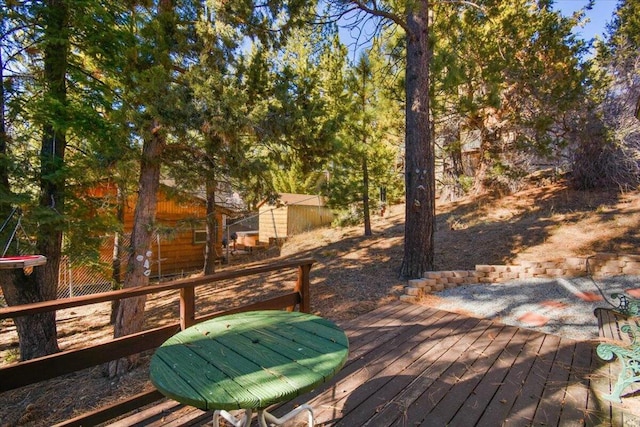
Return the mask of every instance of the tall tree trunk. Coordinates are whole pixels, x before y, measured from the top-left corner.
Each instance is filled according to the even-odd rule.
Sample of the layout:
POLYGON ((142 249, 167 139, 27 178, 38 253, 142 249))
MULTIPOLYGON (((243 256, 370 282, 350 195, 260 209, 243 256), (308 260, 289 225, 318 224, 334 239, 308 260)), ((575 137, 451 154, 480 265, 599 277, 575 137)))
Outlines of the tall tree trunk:
POLYGON ((367 94, 367 82, 371 75, 369 64, 363 55, 360 64, 362 67, 361 98, 362 120, 362 151, 363 149, 362 160, 363 186, 363 209, 365 236, 372 236, 370 215, 369 196, 369 174, 367 160, 368 153, 367 146, 367 135, 369 123, 368 124, 366 118, 367 94))
MULTIPOLYGON (((8 154, 8 145, 9 141, 7 133, 5 118, 5 113, 6 103, 5 98, 4 63, 1 53, 0 56, 0 157, 6 159, 8 154)), ((10 194, 9 173, 8 164, 4 160, 0 165, 0 211, 1 219, 7 218, 11 211, 11 206, 4 202, 5 198, 10 194)), ((1 21, 0 29, 4 30, 4 23, 1 21)), ((4 17, 0 15, 0 19, 4 19, 4 17)))
POLYGON ((459 142, 460 136, 458 132, 457 141, 450 142, 446 147, 444 151, 445 155, 443 159, 443 178, 444 184, 441 188, 439 199, 442 201, 454 201, 464 196, 465 192, 460 182, 460 178, 465 174, 462 152, 462 148, 459 142))
POLYGON ((369 188, 369 175, 368 171, 367 156, 365 152, 362 160, 363 182, 363 208, 364 220, 365 236, 371 236, 372 234, 370 215, 369 188))
POLYGON ((206 180, 206 238, 205 253, 204 274, 207 275, 215 273, 215 261, 217 256, 216 251, 217 238, 218 230, 216 222, 215 209, 215 195, 216 183, 214 178, 208 177, 206 180))
POLYGON ((402 263, 401 274, 407 278, 417 278, 422 276, 425 271, 432 270, 434 265, 434 249, 435 197, 434 147, 430 136, 429 113, 429 64, 431 55, 428 40, 428 0, 416 0, 409 9, 407 17, 407 36, 406 81, 405 85, 406 95, 406 159, 405 164, 406 208, 404 258, 402 263))
MULTIPOLYGON (((134 214, 134 223, 123 288, 129 288, 148 285, 151 268, 151 252, 150 248, 156 212, 160 173, 161 159, 166 143, 158 120, 153 120, 149 137, 145 140, 142 153, 139 192, 134 214)), ((114 337, 117 338, 141 331, 144 323, 144 311, 146 298, 143 296, 121 300, 118 308, 114 328, 114 337)), ((114 377, 125 373, 135 365, 139 359, 139 355, 132 356, 113 361, 109 365, 109 376, 114 377)))
MULTIPOLYGON (((122 231, 118 231, 114 233, 114 237, 112 257, 112 281, 113 283, 112 290, 122 289, 122 268, 121 261, 123 253, 123 238, 122 231)), ((118 223, 122 229, 124 225, 125 198, 123 189, 118 184, 116 191, 116 216, 118 223)), ((111 306, 110 324, 115 324, 120 300, 113 300, 111 306)))
MULTIPOLYGON (((47 263, 43 266, 35 267, 33 273, 28 275, 22 270, 4 271, 0 276, 6 301, 10 305, 24 304, 56 299, 61 255, 64 206, 65 177, 63 172, 66 143, 65 129, 59 124, 66 122, 63 116, 67 101, 66 75, 67 71, 67 59, 69 47, 68 8, 65 0, 49 0, 44 2, 43 19, 45 25, 43 38, 44 66, 44 97, 51 106, 52 121, 44 124, 40 157, 41 162, 40 181, 40 207, 48 212, 47 219, 40 222, 37 232, 37 252, 47 257, 47 263)), ((27 360, 58 352, 56 320, 55 311, 36 315, 18 317, 14 319, 19 339, 21 360, 27 360)), ((5 191, 10 192, 7 171, 3 171, 2 184, 5 191)))
MULTIPOLYGON (((134 213, 132 233, 123 285, 124 289, 149 285, 152 257, 151 244, 156 214, 162 159, 166 144, 167 125, 164 120, 166 116, 161 113, 166 106, 162 94, 169 94, 171 87, 171 76, 173 65, 169 47, 173 44, 170 38, 174 35, 173 8, 173 0, 159 0, 156 18, 161 25, 153 35, 154 39, 144 41, 150 49, 154 49, 153 64, 141 63, 138 76, 141 80, 139 87, 130 88, 137 93, 136 102, 148 107, 149 111, 157 111, 149 120, 144 114, 140 116, 140 134, 145 135, 140 166, 138 197, 134 213), (147 81, 149 69, 154 69, 153 81, 147 81)), ((121 300, 117 312, 114 327, 114 339, 139 332, 143 330, 146 296, 121 300)), ((136 354, 113 361, 108 364, 108 376, 113 377, 124 374, 137 365, 140 355, 136 354)))

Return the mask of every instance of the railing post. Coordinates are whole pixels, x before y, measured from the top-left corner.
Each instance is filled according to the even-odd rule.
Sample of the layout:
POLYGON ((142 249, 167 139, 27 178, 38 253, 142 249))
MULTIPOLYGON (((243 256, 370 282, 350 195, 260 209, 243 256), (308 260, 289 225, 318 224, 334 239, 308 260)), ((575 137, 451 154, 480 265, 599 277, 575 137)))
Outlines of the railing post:
POLYGON ((296 285, 294 291, 300 293, 300 306, 299 310, 302 312, 308 313, 311 311, 310 300, 310 274, 311 264, 305 264, 298 267, 298 277, 296 285))
POLYGON ((191 286, 180 289, 180 324, 182 331, 195 323, 195 286, 191 286))

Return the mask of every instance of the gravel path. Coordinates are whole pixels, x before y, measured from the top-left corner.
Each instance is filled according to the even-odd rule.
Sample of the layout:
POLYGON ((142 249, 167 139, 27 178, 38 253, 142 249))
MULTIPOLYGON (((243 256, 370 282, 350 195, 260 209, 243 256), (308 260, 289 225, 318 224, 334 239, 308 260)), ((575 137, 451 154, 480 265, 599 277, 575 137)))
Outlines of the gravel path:
POLYGON ((460 312, 479 317, 493 319, 509 325, 539 330, 546 333, 558 335, 580 340, 586 340, 598 338, 597 320, 593 313, 596 307, 611 307, 610 303, 618 304, 610 296, 614 293, 620 293, 630 290, 636 290, 631 294, 637 296, 640 291, 640 276, 616 276, 594 279, 588 277, 572 278, 518 280, 499 284, 478 284, 457 287, 433 294, 433 300, 428 304, 444 310, 460 312))

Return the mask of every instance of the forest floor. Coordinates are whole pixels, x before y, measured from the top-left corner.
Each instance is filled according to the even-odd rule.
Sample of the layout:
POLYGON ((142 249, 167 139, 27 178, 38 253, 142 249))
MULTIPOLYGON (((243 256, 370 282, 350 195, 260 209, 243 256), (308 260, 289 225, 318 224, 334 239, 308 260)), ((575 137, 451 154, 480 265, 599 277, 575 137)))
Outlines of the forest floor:
MULTIPOLYGON (((640 192, 620 194, 605 191, 585 192, 569 190, 563 183, 547 183, 504 197, 471 198, 438 205, 435 238, 435 270, 470 270, 477 264, 512 264, 522 260, 543 261, 569 256, 589 255, 599 252, 640 253, 640 192)), ((274 248, 248 255, 235 256, 222 269, 235 269, 250 263, 293 257, 313 257, 316 261, 311 271, 312 312, 336 321, 351 319, 399 297, 406 283, 398 277, 403 256, 404 205, 389 206, 385 216, 372 217, 373 236, 363 236, 363 226, 319 229, 290 238, 281 249, 274 248)), ((148 355, 144 355, 139 368, 119 379, 106 379, 100 366, 39 384, 0 394, 0 426, 45 426, 150 388, 147 371, 148 355)), ((295 280, 294 273, 281 273, 253 279, 221 284, 198 294, 199 315, 244 303, 259 295, 272 294, 292 287, 295 280)), ((88 342, 95 343, 108 340, 113 332, 109 324, 110 303, 58 311, 58 331, 60 347, 66 349, 78 348, 88 342)), ((173 295, 159 294, 147 301, 147 326, 174 323, 178 315, 177 299, 173 295)), ((15 362, 17 340, 12 322, 0 323, 0 364, 15 362)))

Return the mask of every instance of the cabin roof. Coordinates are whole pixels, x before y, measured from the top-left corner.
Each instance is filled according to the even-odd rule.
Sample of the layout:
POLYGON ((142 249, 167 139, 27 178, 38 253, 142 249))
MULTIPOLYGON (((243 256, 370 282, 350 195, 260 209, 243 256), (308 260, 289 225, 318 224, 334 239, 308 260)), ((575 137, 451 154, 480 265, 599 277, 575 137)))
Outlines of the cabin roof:
MULTIPOLYGON (((224 191, 216 191, 215 196, 215 202, 216 208, 227 214, 233 214, 244 210, 244 202, 242 201, 237 193, 231 193, 224 191)), ((200 188, 188 191, 181 191, 173 179, 161 179, 161 185, 180 191, 193 197, 206 202, 206 192, 204 188, 200 188)))

